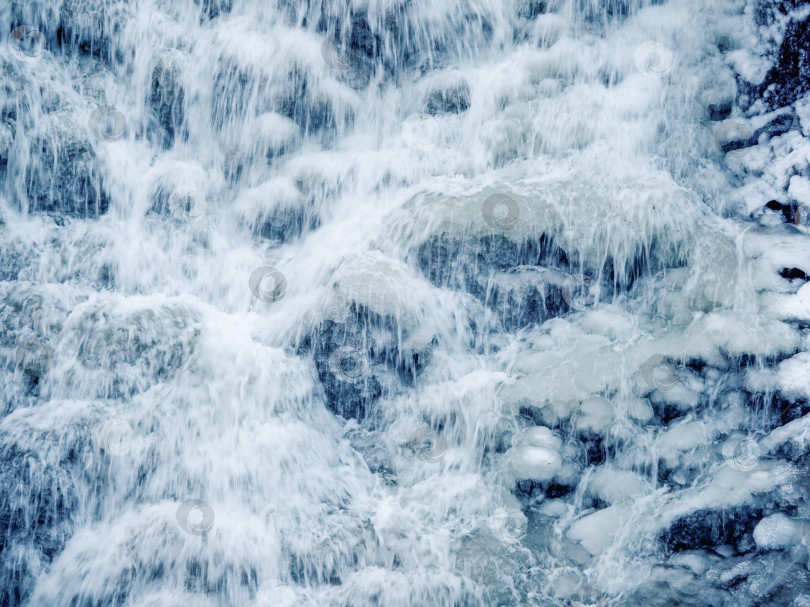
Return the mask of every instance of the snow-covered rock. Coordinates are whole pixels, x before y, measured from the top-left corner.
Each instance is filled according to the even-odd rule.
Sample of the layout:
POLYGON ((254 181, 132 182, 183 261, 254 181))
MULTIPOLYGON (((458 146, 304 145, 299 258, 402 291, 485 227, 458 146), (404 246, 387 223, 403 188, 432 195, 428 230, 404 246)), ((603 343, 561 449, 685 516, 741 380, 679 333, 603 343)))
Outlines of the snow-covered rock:
POLYGON ((802 540, 802 525, 780 513, 776 513, 761 520, 757 525, 753 532, 753 536, 756 543, 759 548, 765 550, 784 549, 796 544, 802 540))

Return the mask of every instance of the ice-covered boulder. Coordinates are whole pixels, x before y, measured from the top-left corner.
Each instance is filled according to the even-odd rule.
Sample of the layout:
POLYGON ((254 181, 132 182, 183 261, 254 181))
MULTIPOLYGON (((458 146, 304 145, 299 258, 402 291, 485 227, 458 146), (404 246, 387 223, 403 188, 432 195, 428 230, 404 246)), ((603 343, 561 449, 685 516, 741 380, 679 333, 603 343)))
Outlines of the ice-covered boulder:
POLYGON ((756 526, 753 531, 753 538, 759 548, 765 550, 782 549, 787 548, 800 542, 802 538, 804 528, 802 524, 791 519, 781 513, 776 513, 761 520, 756 526))

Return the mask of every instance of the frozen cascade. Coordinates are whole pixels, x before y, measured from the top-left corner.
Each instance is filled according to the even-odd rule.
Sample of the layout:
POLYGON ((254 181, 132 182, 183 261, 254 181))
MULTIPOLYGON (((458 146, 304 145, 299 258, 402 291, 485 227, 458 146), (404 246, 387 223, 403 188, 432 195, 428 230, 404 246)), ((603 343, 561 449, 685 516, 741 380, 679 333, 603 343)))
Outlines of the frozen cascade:
POLYGON ((798 0, 9 0, 0 6, 0 218, 0 382, 0 606, 140 607, 319 606, 775 605, 810 607, 810 242, 810 7, 798 0))

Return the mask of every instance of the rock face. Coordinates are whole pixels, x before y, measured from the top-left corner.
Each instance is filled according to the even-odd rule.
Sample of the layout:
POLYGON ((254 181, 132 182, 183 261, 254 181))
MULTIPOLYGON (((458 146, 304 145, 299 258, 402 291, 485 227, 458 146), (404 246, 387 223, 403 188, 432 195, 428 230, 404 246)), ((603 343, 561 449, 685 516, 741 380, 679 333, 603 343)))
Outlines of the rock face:
POLYGON ((529 20, 533 19, 539 15, 545 13, 546 9, 546 4, 545 0, 520 0, 517 4, 517 14, 519 18, 529 20))
POLYGON ((710 548, 729 544, 736 547, 743 539, 753 531, 761 515, 757 510, 751 507, 742 507, 729 510, 699 510, 677 519, 660 537, 670 551, 693 550, 703 548, 710 548))
POLYGON ((563 314, 571 309, 563 294, 564 274, 552 270, 554 277, 547 275, 546 266, 559 266, 565 258, 565 253, 545 237, 519 244, 501 235, 484 236, 472 241, 443 235, 427 240, 418 250, 418 260, 422 270, 434 285, 464 289, 487 305, 508 329, 513 330, 563 314))
POLYGON ((308 335, 299 347, 300 352, 312 355, 330 410, 345 418, 366 419, 374 414, 374 405, 380 398, 393 395, 404 386, 410 386, 428 362, 429 350, 401 350, 396 335, 396 323, 366 309, 356 307, 356 312, 345 322, 325 321, 312 334, 308 335))
POLYGON ((160 60, 153 70, 149 98, 149 104, 155 115, 156 122, 162 130, 159 134, 161 146, 167 149, 172 147, 179 130, 184 120, 184 111, 183 107, 185 92, 180 82, 180 67, 173 62, 171 54, 166 53, 160 60))
MULTIPOLYGON (((29 211, 44 213, 57 213, 61 215, 77 217, 91 217, 106 213, 109 207, 109 199, 104 189, 100 173, 96 165, 95 155, 89 141, 78 137, 73 129, 62 128, 58 116, 51 121, 52 130, 40 130, 33 137, 31 147, 37 151, 38 161, 27 165, 24 175, 28 196, 29 211)), ((11 169, 16 168, 12 161, 11 169)))
POLYGON ((793 21, 789 24, 782 43, 779 48, 776 63, 767 75, 764 83, 763 100, 772 108, 782 107, 793 103, 807 92, 810 88, 810 17, 800 21, 793 21))
POLYGON ((469 85, 465 82, 462 82, 443 88, 431 91, 428 95, 425 102, 425 110, 428 114, 435 115, 451 113, 457 114, 466 111, 470 105, 470 90, 469 85))
POLYGON ((64 92, 48 83, 42 85, 39 111, 43 113, 35 122, 29 118, 36 102, 28 96, 20 96, 19 91, 33 84, 33 75, 0 58, 0 173, 0 194, 5 195, 14 208, 36 214, 47 214, 57 217, 88 218, 97 217, 108 211, 110 202, 97 156, 96 143, 90 128, 65 107, 69 102, 64 92))

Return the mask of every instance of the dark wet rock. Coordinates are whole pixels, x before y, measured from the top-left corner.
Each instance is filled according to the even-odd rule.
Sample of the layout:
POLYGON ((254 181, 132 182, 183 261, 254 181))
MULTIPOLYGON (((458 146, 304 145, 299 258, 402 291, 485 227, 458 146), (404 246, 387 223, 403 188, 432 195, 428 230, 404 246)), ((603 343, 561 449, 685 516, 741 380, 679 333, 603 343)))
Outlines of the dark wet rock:
POLYGON ((771 405, 772 409, 775 413, 778 421, 778 425, 783 425, 802 417, 810 412, 810 402, 806 399, 787 398, 778 391, 772 398, 771 405))
POLYGON ((435 286, 465 290, 492 309, 509 329, 519 328, 576 310, 583 310, 593 305, 597 299, 607 301, 616 289, 630 289, 637 278, 658 264, 655 243, 650 252, 629 262, 618 277, 612 259, 608 259, 602 268, 586 268, 582 271, 572 268, 565 251, 545 235, 518 243, 500 234, 487 235, 477 238, 458 238, 445 233, 430 238, 421 244, 416 253, 416 260, 421 270, 435 286), (601 283, 597 284, 593 276, 602 276, 601 283))
MULTIPOLYGON (((63 459, 56 465, 48 465, 40 460, 40 452, 24 452, 10 444, 3 450, 3 464, 0 468, 0 535, 2 542, 0 549, 0 605, 21 605, 33 589, 34 577, 39 574, 40 566, 46 566, 63 549, 68 537, 72 534, 71 514, 79 504, 69 469, 77 454, 72 450, 66 450, 63 459)), ((54 439, 46 436, 37 442, 54 439)))
POLYGON ((733 104, 733 100, 724 100, 716 103, 709 103, 707 106, 707 112, 708 116, 711 121, 721 121, 726 119, 731 115, 733 104))
POLYGON ((313 231, 320 226, 320 218, 310 206, 300 206, 296 207, 286 206, 281 206, 274 209, 270 215, 263 217, 261 221, 256 227, 255 233, 264 238, 279 244, 286 243, 301 237, 304 233, 313 231))
MULTIPOLYGON (((96 217, 107 212, 109 205, 108 195, 104 188, 100 170, 96 165, 95 154, 89 140, 76 134, 79 127, 71 125, 67 117, 53 116, 32 134, 31 150, 33 158, 24 165, 24 175, 28 196, 29 211, 39 213, 55 213, 79 217, 96 217)), ((9 171, 17 171, 16 158, 10 161, 9 171)))
POLYGON ((260 115, 270 112, 275 112, 290 119, 297 124, 303 136, 316 134, 330 140, 336 131, 351 123, 353 119, 352 109, 345 107, 337 108, 331 99, 318 92, 317 87, 310 87, 306 70, 295 68, 286 74, 279 74, 271 81, 266 75, 254 73, 240 66, 237 60, 227 56, 220 59, 214 82, 213 105, 214 126, 219 129, 228 129, 231 122, 236 117, 246 117, 250 111, 260 115))
POLYGON ((590 433, 581 433, 580 440, 580 456, 581 460, 585 466, 595 466, 603 464, 606 460, 608 454, 605 447, 602 436, 590 433))
POLYGON ((460 113, 466 111, 470 105, 470 89, 468 84, 464 80, 444 88, 435 89, 429 92, 425 100, 424 106, 425 110, 428 114, 435 115, 454 113, 460 113))
POLYGON ((108 306, 113 305, 106 301, 85 312, 75 325, 66 325, 62 344, 66 367, 63 375, 52 379, 63 393, 74 394, 79 398, 104 398, 121 399, 130 398, 156 384, 172 380, 193 354, 200 331, 194 314, 186 307, 168 305, 157 311, 150 309, 134 311, 126 317, 110 318, 108 306))
POLYGON ((744 125, 740 124, 739 128, 734 125, 730 125, 733 130, 729 133, 730 139, 723 141, 718 140, 721 149, 724 154, 738 150, 751 147, 757 145, 758 141, 753 132, 744 125))
POLYGON ((544 482, 528 479, 523 479, 517 481, 512 491, 513 494, 524 502, 528 502, 539 498, 556 499, 565 497, 571 494, 577 487, 554 481, 544 482))
MULTIPOLYGON (((493 310, 503 326, 508 330, 516 330, 531 324, 540 324, 546 320, 559 315, 570 309, 563 296, 562 286, 533 267, 522 267, 493 275, 486 301, 487 305, 493 310)), ((557 278, 562 277, 561 272, 557 278)))
POLYGON ((8 167, 9 156, 14 139, 14 130, 12 125, 0 123, 0 175, 5 175, 8 167))
POLYGON ((672 525, 661 534, 660 539, 666 546, 669 551, 680 551, 714 547, 722 545, 732 545, 736 546, 741 543, 746 536, 751 534, 756 525, 762 517, 761 511, 749 506, 741 506, 734 508, 719 510, 699 510, 678 518, 672 525))
POLYGON ((522 19, 530 20, 546 12, 546 0, 520 0, 517 4, 517 16, 522 19))
POLYGON ((712 70, 701 79, 701 92, 700 97, 705 106, 708 118, 712 121, 719 121, 727 119, 731 114, 737 95, 738 87, 731 70, 727 68, 718 68, 712 70))
POLYGON ((802 21, 792 21, 788 26, 781 44, 778 50, 775 64, 767 75, 762 85, 763 91, 762 97, 771 108, 783 107, 791 104, 805 94, 810 88, 810 18, 806 18, 802 21))
POLYGON ((155 116, 155 120, 162 130, 161 144, 165 150, 172 146, 184 120, 184 110, 183 106, 185 94, 180 82, 180 69, 177 59, 166 53, 159 60, 152 73, 148 104, 155 116))
POLYGON ((801 223, 801 215, 798 204, 794 203, 782 203, 775 200, 770 200, 765 206, 768 210, 780 212, 782 215, 785 222, 795 224, 801 223))
POLYGON ((785 17, 788 13, 802 4, 805 0, 757 0, 754 6, 754 16, 756 24, 760 26, 771 26, 778 20, 785 17))
POLYGON ((199 5, 201 10, 201 22, 214 19, 224 14, 229 13, 232 9, 232 0, 195 0, 195 4, 199 5))
POLYGON ((650 399, 654 411, 657 419, 662 423, 666 425, 684 415, 684 411, 676 404, 668 402, 662 399, 650 399))
POLYGON ((350 123, 353 119, 353 114, 347 110, 337 111, 330 100, 323 97, 313 95, 310 91, 305 77, 300 76, 296 79, 300 85, 286 84, 279 89, 274 109, 298 124, 303 134, 333 132, 339 128, 350 123))
POLYGON ((293 241, 305 234, 316 230, 321 224, 321 214, 319 210, 318 198, 308 191, 306 184, 272 180, 257 187, 246 190, 237 199, 238 217, 241 224, 256 237, 266 239, 273 245, 278 245, 293 241))
POLYGON ((298 348, 299 353, 311 353, 330 409, 342 417, 363 420, 373 417, 375 401, 393 394, 403 386, 412 386, 428 361, 432 344, 418 350, 408 348, 400 350, 400 333, 395 319, 383 317, 360 306, 353 305, 350 317, 346 322, 327 321, 318 326, 314 332, 303 339, 298 348))
POLYGON ((421 245, 417 253, 417 259, 422 270, 432 283, 438 286, 454 288, 462 288, 480 299, 485 298, 491 272, 506 271, 519 266, 539 266, 554 258, 560 261, 564 258, 564 253, 544 236, 537 240, 519 244, 501 235, 488 235, 478 239, 460 239, 447 234, 432 237, 421 245))
POLYGON ((94 56, 104 61, 123 61, 121 50, 113 47, 113 40, 119 37, 126 23, 131 17, 128 3, 119 1, 108 2, 104 0, 66 0, 61 6, 60 19, 57 35, 62 51, 71 54, 85 54, 94 56))
POLYGON ((0 281, 11 281, 19 279, 20 273, 29 261, 24 257, 30 253, 21 242, 5 237, 0 240, 0 257, 3 261, 0 265, 0 281))
POLYGON ((380 56, 382 47, 382 38, 373 31, 369 22, 367 13, 363 12, 357 12, 352 15, 350 31, 344 36, 347 40, 353 53, 364 56, 368 58, 376 58, 380 56))
POLYGON ((792 110, 787 112, 781 112, 772 117, 765 125, 759 128, 754 132, 753 137, 755 141, 759 140, 760 136, 767 135, 770 137, 776 137, 784 134, 791 130, 801 130, 798 118, 792 110))
POLYGON ((2 393, 0 400, 0 412, 6 414, 19 407, 34 404, 31 400, 39 398, 42 386, 57 357, 56 347, 63 324, 69 313, 70 301, 60 296, 56 296, 52 290, 34 287, 30 283, 16 282, 0 286, 0 368, 8 372, 0 378, 2 393))
POLYGON ((490 235, 471 241, 441 235, 433 237, 422 244, 417 252, 417 259, 421 269, 434 285, 466 290, 495 311, 506 327, 515 329, 565 313, 570 309, 563 297, 561 284, 566 275, 541 266, 565 266, 565 253, 543 235, 539 239, 519 244, 500 235, 490 235))
POLYGON ((810 280, 810 276, 809 276, 803 271, 797 268, 783 268, 780 272, 781 277, 791 281, 796 279, 804 281, 810 280))
MULTIPOLYGON (((641 6, 637 0, 603 0, 599 2, 593 2, 589 0, 577 0, 574 6, 578 14, 582 16, 583 20, 594 28, 603 28, 608 22, 616 20, 624 20, 641 6)), ((565 0, 548 0, 548 12, 562 10, 565 6, 565 0)))
POLYGON ((445 14, 438 8, 436 15, 443 21, 442 26, 455 33, 453 37, 436 36, 436 27, 426 26, 419 4, 399 3, 372 16, 362 9, 336 15, 327 4, 322 3, 319 14, 313 16, 317 21, 317 31, 325 36, 333 36, 337 47, 344 50, 346 59, 353 64, 351 70, 367 81, 371 73, 381 69, 386 78, 397 79, 407 70, 415 69, 425 73, 449 63, 457 55, 467 56, 477 47, 492 37, 492 27, 487 12, 468 7, 445 14))

